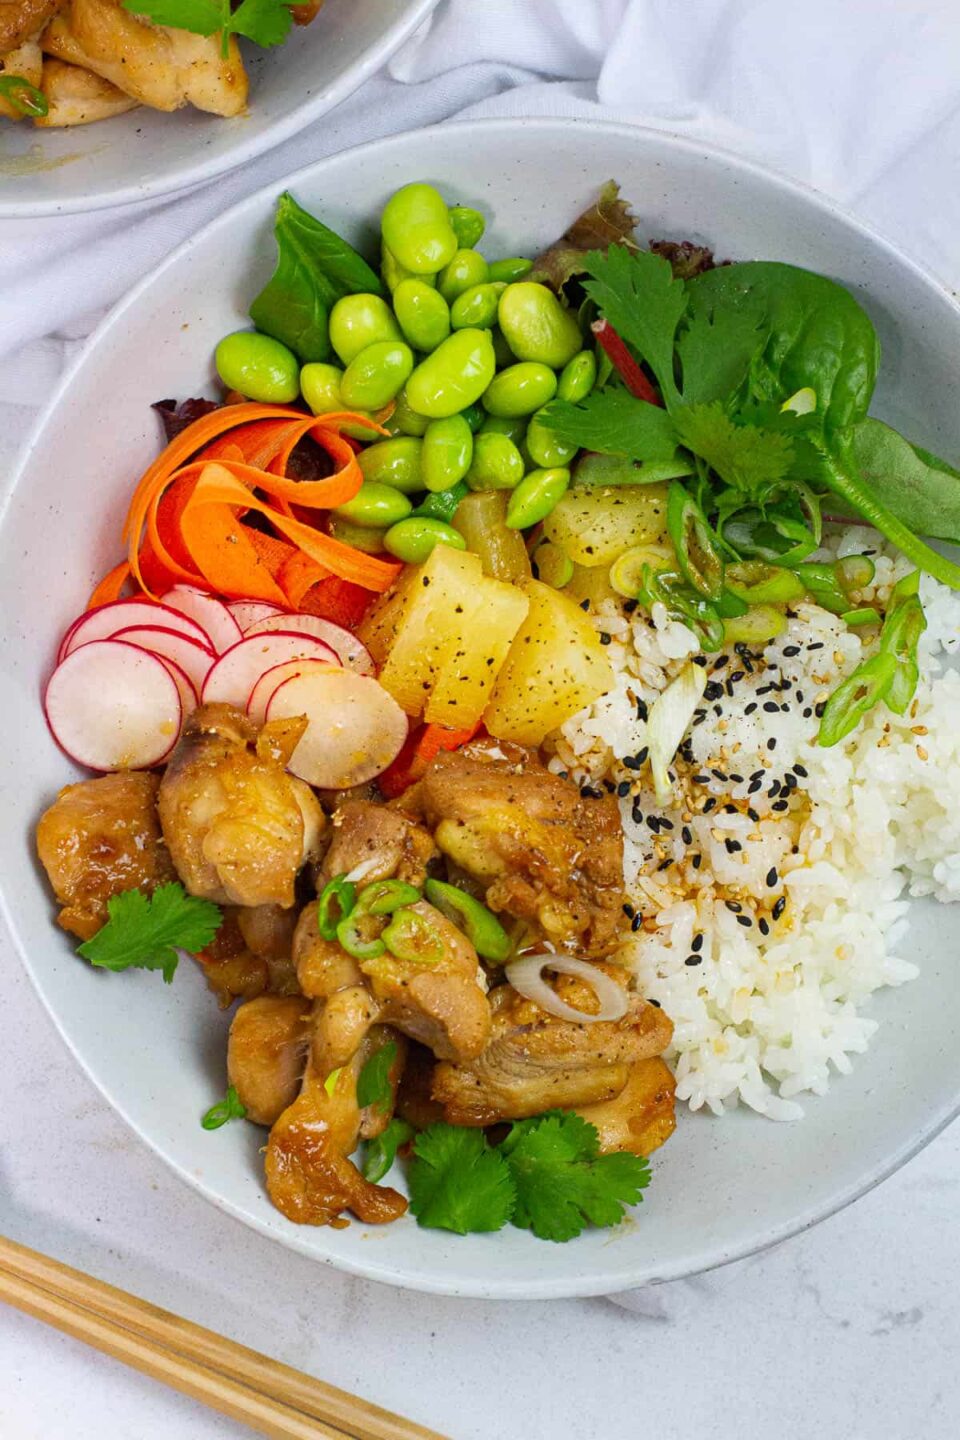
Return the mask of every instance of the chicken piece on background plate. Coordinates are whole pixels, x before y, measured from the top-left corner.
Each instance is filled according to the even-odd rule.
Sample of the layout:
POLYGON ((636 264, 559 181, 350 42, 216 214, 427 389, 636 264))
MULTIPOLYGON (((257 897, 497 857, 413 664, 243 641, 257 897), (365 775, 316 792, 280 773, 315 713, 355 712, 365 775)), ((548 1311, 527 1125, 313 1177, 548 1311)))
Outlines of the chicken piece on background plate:
POLYGON ((293 996, 301 994, 292 954, 297 917, 295 909, 284 909, 276 905, 261 905, 252 907, 224 906, 220 926, 213 940, 196 958, 202 969, 209 988, 217 998, 221 1008, 227 1008, 237 998, 250 1000, 262 994, 293 996))
POLYGON ((439 755, 420 781, 403 795, 398 804, 429 826, 441 852, 483 890, 487 906, 527 923, 529 938, 589 956, 605 956, 615 948, 623 919, 622 826, 615 797, 585 798, 573 783, 549 772, 531 751, 475 743, 462 751, 439 755))
POLYGON ((43 37, 43 49, 55 58, 94 72, 146 106, 169 112, 188 104, 220 116, 238 115, 246 108, 248 80, 235 36, 229 36, 226 56, 222 54, 220 33, 204 36, 180 29, 152 24, 125 10, 119 0, 72 0, 46 27, 43 37))
POLYGON ((191 893, 221 904, 293 906, 296 878, 304 864, 317 857, 325 819, 317 798, 304 782, 288 774, 273 753, 275 747, 266 727, 262 733, 238 710, 222 703, 200 706, 188 718, 160 785, 159 810, 164 837, 184 887, 191 893))
MULTIPOLYGON (((491 991, 492 1035, 481 1056, 467 1064, 439 1063, 435 1069, 431 1089, 432 1098, 443 1106, 444 1120, 456 1125, 481 1126, 534 1116, 554 1108, 578 1108, 611 1100, 623 1091, 637 1062, 662 1054, 672 1035, 672 1024, 661 1009, 631 995, 622 1018, 612 1021, 581 1022, 557 1018, 506 984, 491 991)), ((571 976, 559 975, 552 986, 559 1000, 589 1015, 597 1012, 599 1001, 591 987, 571 976)), ((595 965, 625 989, 629 978, 621 968, 607 963, 595 965)))
POLYGON ((11 54, 38 35, 52 18, 65 6, 68 0, 0 0, 0 55, 3 59, 5 68, 11 73, 24 73, 11 61, 11 54))
MULTIPOLYGON (((43 76, 43 56, 38 35, 30 35, 11 48, 5 49, 2 35, 16 35, 16 29, 8 12, 24 8, 0 1, 0 75, 15 76, 38 88, 42 88, 43 76)), ((10 99, 0 95, 0 116, 18 120, 25 118, 23 111, 11 103, 10 99)))
POLYGON ((601 1153, 627 1151, 647 1158, 671 1136, 675 1129, 675 1098, 676 1082, 668 1066, 658 1057, 651 1057, 632 1066, 626 1083, 620 1094, 606 1101, 576 1107, 579 1114, 597 1128, 601 1153))
POLYGON ((34 122, 38 128, 57 128, 91 123, 125 113, 137 107, 139 102, 102 77, 88 70, 48 56, 43 62, 40 86, 47 101, 48 109, 46 115, 37 117, 34 122))
POLYGON ((133 888, 151 892, 159 885, 176 880, 176 872, 161 833, 156 804, 159 782, 156 775, 127 771, 65 786, 38 822, 36 837, 38 854, 62 908, 57 922, 66 930, 87 941, 107 920, 107 900, 113 896, 133 888))
MULTIPOLYGON (((272 1202, 286 1217, 295 1223, 321 1225, 336 1223, 346 1209, 367 1223, 380 1224, 395 1220, 407 1210, 407 1200, 396 1190, 367 1182, 349 1157, 362 1137, 376 1135, 392 1114, 392 1103, 373 1119, 358 1103, 357 1082, 365 1064, 388 1039, 388 1033, 377 1028, 370 1032, 350 1062, 331 1074, 323 1074, 312 1053, 298 1098, 278 1117, 271 1130, 266 1153, 266 1181, 272 1202)), ((398 1046, 396 1059, 391 1068, 391 1086, 395 1090, 402 1062, 398 1046)))

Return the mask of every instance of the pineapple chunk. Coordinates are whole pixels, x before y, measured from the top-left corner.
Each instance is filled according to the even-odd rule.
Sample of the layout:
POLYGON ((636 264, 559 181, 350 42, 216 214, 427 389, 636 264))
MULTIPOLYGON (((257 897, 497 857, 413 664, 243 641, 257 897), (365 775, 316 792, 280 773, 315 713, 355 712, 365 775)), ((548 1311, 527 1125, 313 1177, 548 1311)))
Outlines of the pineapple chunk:
POLYGON ((452 636, 440 661, 440 671, 424 710, 425 721, 457 728, 467 728, 478 723, 489 700, 498 674, 529 608, 529 600, 516 586, 487 577, 476 587, 473 602, 463 615, 458 633, 452 636))
POLYGON ((487 729, 494 736, 524 744, 539 744, 547 734, 612 687, 612 670, 596 632, 577 605, 565 595, 540 582, 530 580, 521 587, 531 603, 526 618, 517 633, 497 679, 491 700, 483 717, 487 729))
POLYGON ((667 487, 663 484, 649 484, 644 486, 575 486, 568 490, 544 522, 544 532, 549 540, 560 546, 571 560, 582 566, 610 566, 619 555, 634 545, 659 540, 666 531, 666 503, 667 487))

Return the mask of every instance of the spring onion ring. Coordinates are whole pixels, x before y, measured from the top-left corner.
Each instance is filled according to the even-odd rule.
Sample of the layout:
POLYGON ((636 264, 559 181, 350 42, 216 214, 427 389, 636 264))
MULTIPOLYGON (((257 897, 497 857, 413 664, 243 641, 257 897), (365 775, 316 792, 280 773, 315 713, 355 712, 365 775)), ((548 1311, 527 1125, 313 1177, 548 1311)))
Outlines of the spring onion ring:
POLYGON ((521 957, 506 967, 506 977, 515 990, 543 1010, 560 1019, 581 1023, 618 1021, 627 1013, 629 1002, 627 993, 615 980, 591 963, 568 956, 546 951, 521 957), (544 968, 583 979, 594 991, 600 1007, 596 1014, 589 1014, 562 1001, 544 979, 542 973, 544 968))

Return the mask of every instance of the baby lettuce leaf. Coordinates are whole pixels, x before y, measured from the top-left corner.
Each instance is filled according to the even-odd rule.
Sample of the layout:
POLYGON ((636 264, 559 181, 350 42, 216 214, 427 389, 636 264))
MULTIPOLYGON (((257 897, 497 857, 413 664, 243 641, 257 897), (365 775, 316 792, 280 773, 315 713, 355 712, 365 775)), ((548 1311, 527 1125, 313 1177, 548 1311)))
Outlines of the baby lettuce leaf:
POLYGON ((336 301, 348 294, 362 292, 383 293, 380 278, 354 249, 320 221, 303 210, 288 191, 278 199, 275 230, 279 258, 273 276, 249 308, 251 317, 258 329, 290 346, 303 363, 328 360, 332 352, 328 332, 329 313, 336 301))
POLYGON ((587 253, 613 244, 634 251, 637 247, 632 237, 636 222, 627 202, 620 198, 619 186, 612 179, 602 187, 596 202, 577 218, 560 239, 536 257, 530 279, 547 285, 559 292, 569 280, 585 271, 587 253))

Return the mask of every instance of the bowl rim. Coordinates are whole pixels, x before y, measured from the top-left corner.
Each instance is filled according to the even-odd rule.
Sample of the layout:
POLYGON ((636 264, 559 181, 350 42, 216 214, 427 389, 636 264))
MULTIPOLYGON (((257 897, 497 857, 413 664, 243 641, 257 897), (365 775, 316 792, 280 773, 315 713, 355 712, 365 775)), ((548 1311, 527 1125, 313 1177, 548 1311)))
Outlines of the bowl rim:
MULTIPOLYGON (((932 1111, 926 1123, 890 1154, 827 1199, 810 1204, 788 1220, 756 1230, 752 1238, 739 1244, 706 1244, 665 1265, 627 1265, 618 1276, 528 1276, 485 1283, 482 1278, 445 1277, 440 1274, 419 1275, 392 1262, 381 1262, 372 1251, 361 1261, 348 1256, 319 1255, 294 1225, 283 1230, 214 1190, 141 1129, 127 1111, 123 1099, 102 1080, 68 1034, 29 957, 29 947, 21 937, 4 886, 0 882, 0 912, 28 976, 54 1026, 88 1078, 128 1126, 176 1175, 206 1200, 260 1234, 316 1261, 358 1277, 416 1291, 462 1298, 517 1300, 575 1298, 608 1295, 700 1274, 761 1253, 835 1215, 895 1173, 960 1115, 960 1085, 932 1111)), ((91 353, 151 286, 179 263, 219 225, 232 225, 245 209, 259 207, 265 196, 274 195, 347 156, 360 163, 367 154, 406 146, 412 139, 453 132, 481 142, 498 131, 507 138, 519 128, 539 130, 562 146, 562 136, 574 126, 642 144, 653 142, 666 150, 716 161, 737 173, 748 174, 770 187, 839 222, 913 275, 953 311, 960 328, 960 303, 950 286, 881 233, 813 187, 719 147, 651 127, 627 123, 540 116, 453 121, 370 141, 324 158, 268 183, 221 213, 171 251, 111 307, 63 375, 25 440, 0 496, 0 526, 4 522, 11 498, 25 473, 40 436, 91 353)))
POLYGON ((273 149, 342 103, 373 75, 384 67, 404 42, 428 18, 440 0, 405 0, 405 9, 354 62, 345 68, 333 83, 293 108, 288 114, 221 155, 194 161, 161 179, 131 182, 83 196, 19 201, 14 195, 0 193, 0 219, 22 219, 83 214, 155 202, 163 198, 190 194, 205 183, 229 172, 273 149))

